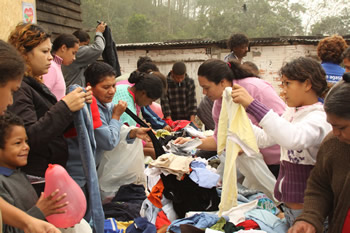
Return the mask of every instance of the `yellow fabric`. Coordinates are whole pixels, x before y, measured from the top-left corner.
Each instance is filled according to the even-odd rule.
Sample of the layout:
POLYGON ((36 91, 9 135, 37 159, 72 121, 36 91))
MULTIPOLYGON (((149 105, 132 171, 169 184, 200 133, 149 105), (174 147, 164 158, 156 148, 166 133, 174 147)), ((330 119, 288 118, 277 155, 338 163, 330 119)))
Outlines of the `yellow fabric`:
POLYGON ((126 230, 128 226, 134 223, 133 219, 132 221, 125 222, 117 221, 117 226, 119 230, 123 229, 126 230))
POLYGON ((226 148, 226 156, 224 170, 221 200, 219 207, 219 217, 223 211, 227 211, 233 207, 237 206, 237 193, 236 160, 238 153, 241 149, 240 145, 232 141, 227 139, 228 134, 233 133, 237 135, 242 142, 258 153, 259 150, 256 141, 252 127, 244 107, 233 102, 231 96, 231 88, 226 88, 223 94, 222 105, 218 124, 217 147, 218 154, 221 154, 226 148))

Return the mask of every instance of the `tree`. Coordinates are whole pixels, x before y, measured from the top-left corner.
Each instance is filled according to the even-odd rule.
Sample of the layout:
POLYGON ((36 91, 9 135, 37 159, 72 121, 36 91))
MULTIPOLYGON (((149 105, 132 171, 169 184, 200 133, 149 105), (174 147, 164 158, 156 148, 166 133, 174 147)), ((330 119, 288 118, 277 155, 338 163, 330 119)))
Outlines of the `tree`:
POLYGON ((350 16, 349 11, 348 9, 344 9, 341 14, 340 16, 329 16, 316 23, 311 26, 311 34, 314 35, 332 35, 334 34, 345 35, 349 34, 350 30, 350 16))
POLYGON ((151 33, 150 29, 152 29, 152 23, 148 20, 146 16, 142 14, 134 14, 129 20, 127 26, 127 31, 128 39, 130 43, 143 41, 145 42, 150 41, 150 37, 151 33))

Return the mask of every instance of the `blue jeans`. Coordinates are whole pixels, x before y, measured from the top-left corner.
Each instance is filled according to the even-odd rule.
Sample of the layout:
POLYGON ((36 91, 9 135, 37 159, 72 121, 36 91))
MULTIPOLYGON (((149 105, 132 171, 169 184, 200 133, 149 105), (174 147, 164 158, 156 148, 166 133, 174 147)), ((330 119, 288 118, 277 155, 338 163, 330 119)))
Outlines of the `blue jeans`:
POLYGON ((292 209, 288 207, 284 204, 282 205, 282 209, 283 209, 286 221, 286 223, 289 229, 292 226, 296 218, 302 213, 303 209, 292 209))
MULTIPOLYGON (((92 220, 93 233, 104 233, 104 215, 99 189, 98 178, 97 176, 95 159, 96 145, 94 134, 91 110, 89 105, 85 104, 85 106, 74 114, 74 124, 77 132, 77 136, 79 143, 79 150, 81 158, 83 169, 86 176, 87 185, 88 191, 88 201, 90 208, 89 208, 92 220)), ((73 85, 69 87, 69 93, 80 86, 76 85, 73 85)))

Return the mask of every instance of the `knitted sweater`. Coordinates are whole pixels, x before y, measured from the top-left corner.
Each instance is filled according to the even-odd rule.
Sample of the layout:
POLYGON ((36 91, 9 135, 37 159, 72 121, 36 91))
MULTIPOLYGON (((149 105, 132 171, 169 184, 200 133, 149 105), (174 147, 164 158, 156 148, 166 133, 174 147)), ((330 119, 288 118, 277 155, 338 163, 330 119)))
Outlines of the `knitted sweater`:
POLYGON ((308 179, 304 200, 304 209, 302 214, 297 219, 297 221, 301 220, 306 221, 315 226, 317 233, 323 232, 323 223, 326 217, 329 216, 329 233, 341 233, 343 227, 344 221, 350 207, 350 200, 349 196, 350 190, 350 145, 340 141, 330 133, 323 141, 317 156, 317 162, 308 179))

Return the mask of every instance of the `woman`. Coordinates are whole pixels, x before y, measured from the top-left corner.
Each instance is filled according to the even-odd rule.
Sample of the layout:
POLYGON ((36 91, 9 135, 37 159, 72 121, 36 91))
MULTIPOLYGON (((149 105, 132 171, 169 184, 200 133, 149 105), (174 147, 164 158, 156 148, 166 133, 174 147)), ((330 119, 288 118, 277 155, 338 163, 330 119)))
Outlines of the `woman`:
MULTIPOLYGON (((227 63, 216 59, 211 59, 204 62, 198 69, 198 80, 200 85, 203 89, 203 92, 210 100, 215 101, 212 112, 213 119, 215 123, 215 127, 214 136, 202 139, 202 143, 197 149, 216 151, 217 147, 216 141, 217 139, 218 125, 219 117, 221 109, 222 95, 226 87, 232 87, 234 83, 238 84, 245 87, 249 93, 281 115, 285 108, 285 103, 283 102, 269 83, 256 77, 251 73, 243 68, 237 61, 231 61, 227 63)), ((279 169, 279 162, 280 154, 278 145, 261 150, 265 161, 272 173, 277 177, 279 169)), ((189 139, 178 138, 174 143, 183 143, 189 139)), ((257 120, 251 115, 249 115, 250 120, 255 124, 257 124, 257 120)))
POLYGON ((53 60, 47 74, 43 74, 43 80, 45 84, 56 97, 58 101, 64 97, 66 93, 66 86, 65 82, 61 68, 61 64, 68 66, 75 60, 75 56, 79 48, 79 40, 75 36, 68 34, 60 34, 55 40, 52 45, 52 50, 53 60))
POLYGON ((333 131, 324 139, 318 152, 316 164, 311 173, 307 183, 304 200, 304 208, 302 214, 297 218, 295 224, 287 233, 322 233, 325 219, 329 216, 329 233, 345 233, 350 232, 350 200, 349 196, 350 190, 350 105, 350 74, 348 73, 343 75, 343 81, 341 81, 332 88, 325 99, 324 108, 327 115, 327 121, 332 125, 333 131))
MULTIPOLYGON (((86 92, 79 88, 67 95, 61 100, 57 102, 56 98, 52 93, 42 82, 41 76, 47 73, 52 60, 50 35, 45 32, 42 28, 34 24, 19 24, 11 33, 9 37, 9 43, 13 45, 20 53, 26 62, 27 69, 24 76, 20 89, 14 95, 14 100, 13 105, 8 109, 23 118, 29 140, 29 144, 31 149, 28 156, 28 164, 22 169, 29 175, 40 177, 44 177, 48 164, 59 164, 65 167, 68 156, 67 146, 63 136, 64 132, 72 122, 73 118, 73 112, 80 110, 84 105, 86 100, 91 102, 91 91, 86 92)), ((43 192, 44 184, 34 185, 38 193, 43 192)))

